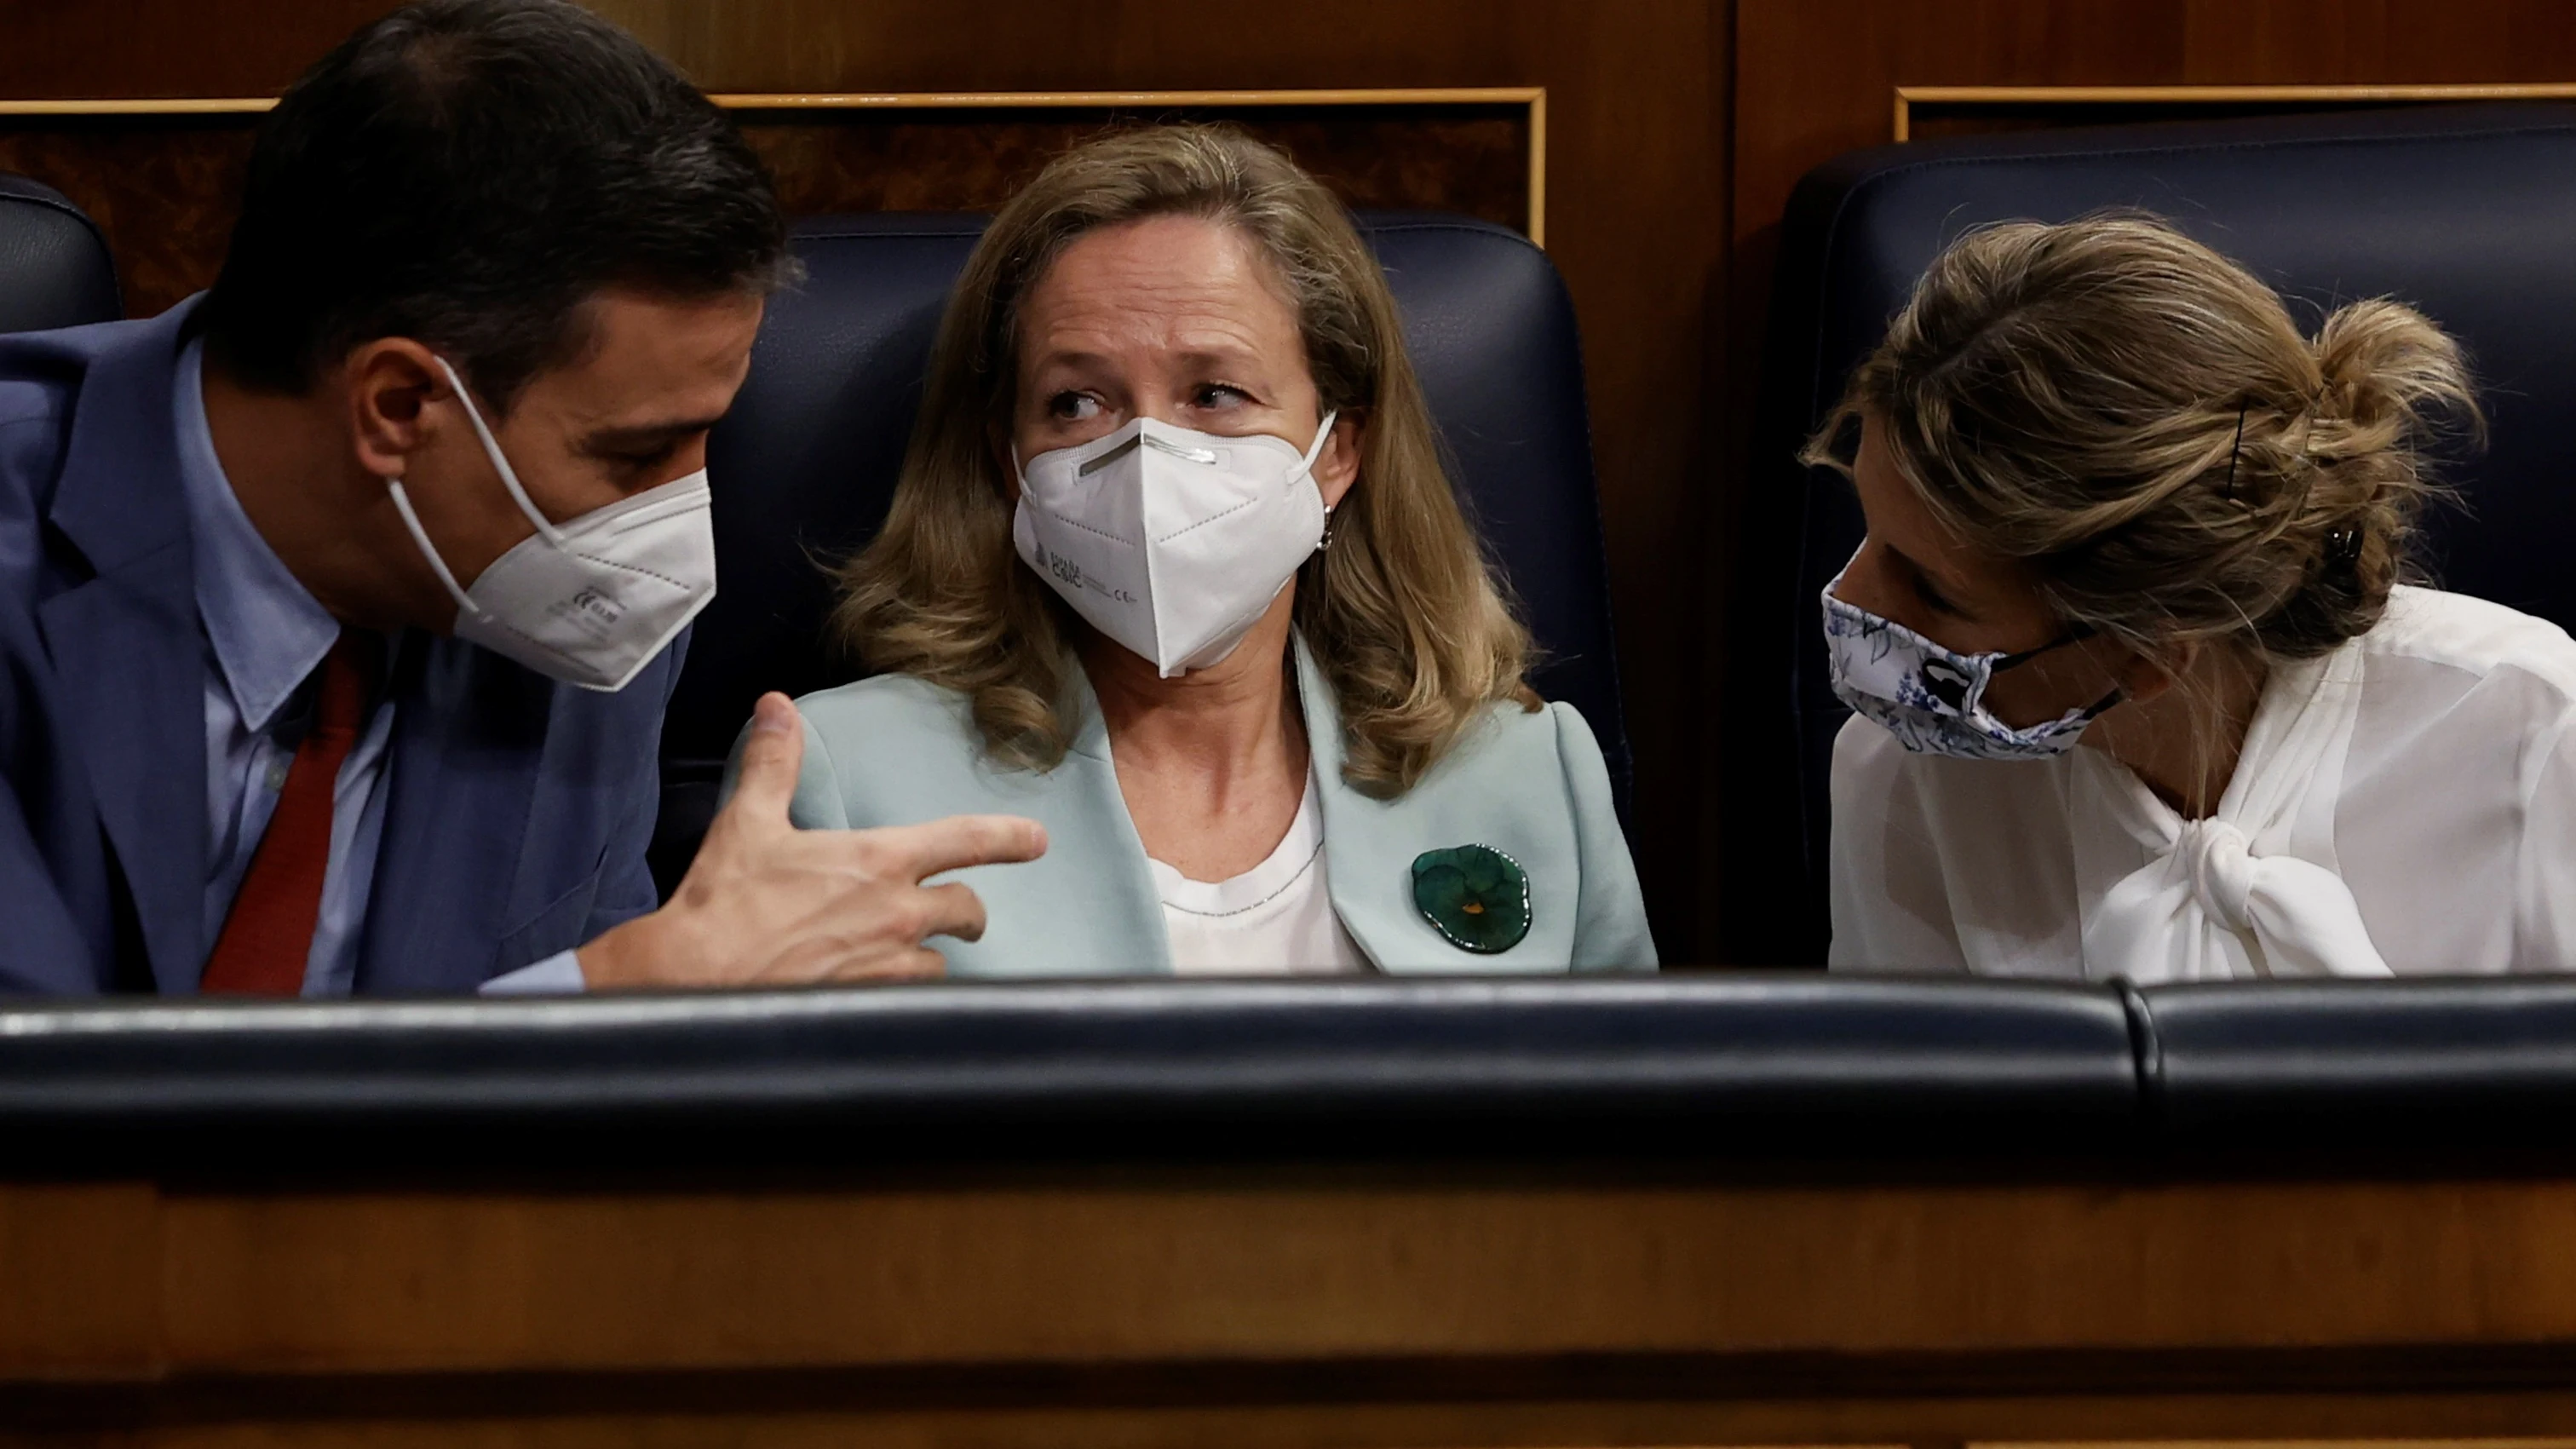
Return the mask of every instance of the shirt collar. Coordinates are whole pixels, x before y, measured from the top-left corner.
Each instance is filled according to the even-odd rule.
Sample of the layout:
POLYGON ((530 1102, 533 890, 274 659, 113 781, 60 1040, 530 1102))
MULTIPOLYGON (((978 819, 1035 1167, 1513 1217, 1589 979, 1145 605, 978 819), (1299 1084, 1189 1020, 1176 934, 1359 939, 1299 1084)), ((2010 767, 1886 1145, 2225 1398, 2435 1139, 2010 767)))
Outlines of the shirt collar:
POLYGON ((339 636, 340 626, 287 569, 244 513, 215 451, 204 403, 202 376, 203 339, 191 339, 180 355, 173 389, 179 470, 192 528, 196 602, 218 665, 243 723, 253 731, 266 731, 291 696, 327 655, 339 636))

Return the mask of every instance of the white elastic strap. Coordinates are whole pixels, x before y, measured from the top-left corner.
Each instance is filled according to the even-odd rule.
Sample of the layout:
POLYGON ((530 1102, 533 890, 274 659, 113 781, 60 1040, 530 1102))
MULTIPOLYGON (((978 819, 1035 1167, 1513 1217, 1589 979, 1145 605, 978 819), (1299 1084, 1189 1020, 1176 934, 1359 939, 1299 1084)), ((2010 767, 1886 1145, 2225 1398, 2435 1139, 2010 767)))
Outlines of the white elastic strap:
MULTIPOLYGON (((1338 415, 1336 411, 1327 411, 1312 445, 1302 459, 1299 475, 1312 481, 1311 469, 1330 436, 1331 430, 1338 415)), ((1324 524, 1312 552, 1322 552, 1329 548, 1332 536, 1332 518, 1334 504, 1323 504, 1324 524)), ((1320 484, 1317 488, 1320 501, 1320 484)))
POLYGON ((386 479, 387 485, 399 514, 424 557, 455 600, 461 610, 479 617, 484 613, 472 603, 465 590, 459 585, 420 523, 400 479, 386 479))
POLYGON ((1310 470, 1330 436, 1331 430, 1338 415, 1336 410, 1325 415, 1314 441, 1301 460, 1301 470, 1310 470))
POLYGON ((453 385, 475 431, 503 483, 523 513, 549 542, 560 547, 563 538, 551 522, 533 504, 473 401, 465 384, 453 366, 444 357, 436 357, 437 361, 453 385))

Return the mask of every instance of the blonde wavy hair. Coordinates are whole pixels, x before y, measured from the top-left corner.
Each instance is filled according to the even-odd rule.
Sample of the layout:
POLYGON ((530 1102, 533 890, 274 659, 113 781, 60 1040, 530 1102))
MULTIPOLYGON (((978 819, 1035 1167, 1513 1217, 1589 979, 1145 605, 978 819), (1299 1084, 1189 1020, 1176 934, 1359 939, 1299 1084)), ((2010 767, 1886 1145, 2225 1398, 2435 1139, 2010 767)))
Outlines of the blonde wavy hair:
POLYGON ((1012 545, 1013 483, 998 463, 994 439, 1008 435, 1017 396, 1020 303, 1072 240, 1098 229, 1164 215, 1196 216, 1233 229, 1265 255, 1297 316, 1322 406, 1367 421, 1359 477, 1336 511, 1330 546, 1303 563, 1296 578, 1294 620, 1334 691, 1345 729, 1345 780, 1381 799, 1410 789, 1496 701, 1538 707, 1522 678, 1531 651, 1456 500, 1384 276, 1339 203, 1280 152, 1227 127, 1170 126, 1113 133, 1064 153, 1003 208, 972 254, 945 312, 931 359, 924 399, 883 531, 845 567, 832 629, 871 668, 920 678, 966 694, 989 756, 1010 766, 1047 771, 1063 759, 1076 723, 1065 717, 1076 615, 1019 559, 1012 545))
POLYGON ((1879 418, 1896 468, 1935 516, 1982 554, 2020 565, 2058 614, 2145 652, 2205 641, 2274 663, 2315 657, 2374 627, 2407 569, 2419 515, 2440 490, 2426 447, 2450 423, 2484 426, 2460 346, 2420 312, 2384 297, 2345 304, 2304 336, 2276 291, 2233 262, 2150 216, 2112 213, 2058 225, 2011 223, 1969 233, 1934 262, 1802 458, 1848 473, 1848 441, 1864 412, 1879 418))

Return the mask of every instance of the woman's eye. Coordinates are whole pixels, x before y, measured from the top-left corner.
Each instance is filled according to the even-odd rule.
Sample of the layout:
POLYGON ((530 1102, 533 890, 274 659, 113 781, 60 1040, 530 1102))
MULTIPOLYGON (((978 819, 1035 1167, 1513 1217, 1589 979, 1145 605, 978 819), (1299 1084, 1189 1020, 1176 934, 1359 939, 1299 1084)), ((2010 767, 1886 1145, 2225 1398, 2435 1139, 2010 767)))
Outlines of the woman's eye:
POLYGON ((1947 614, 1958 617, 1958 603, 1952 603, 1939 588, 1935 588, 1929 575, 1918 567, 1910 567, 1906 572, 1906 582, 1914 586, 1914 598, 1919 598, 1923 606, 1936 614, 1947 614))
POLYGON ((1193 406, 1205 410, 1220 410, 1235 407, 1249 401, 1248 395, 1240 389, 1224 384, 1204 384, 1197 389, 1193 397, 1193 406))
POLYGON ((1918 573, 1912 580, 1914 589, 1920 601, 1928 608, 1941 614, 1957 616, 1961 611, 1924 576, 1918 573))
POLYGON ((1047 403, 1049 417, 1062 421, 1084 421, 1099 415, 1101 410, 1100 402, 1089 394, 1068 391, 1054 395, 1047 403))

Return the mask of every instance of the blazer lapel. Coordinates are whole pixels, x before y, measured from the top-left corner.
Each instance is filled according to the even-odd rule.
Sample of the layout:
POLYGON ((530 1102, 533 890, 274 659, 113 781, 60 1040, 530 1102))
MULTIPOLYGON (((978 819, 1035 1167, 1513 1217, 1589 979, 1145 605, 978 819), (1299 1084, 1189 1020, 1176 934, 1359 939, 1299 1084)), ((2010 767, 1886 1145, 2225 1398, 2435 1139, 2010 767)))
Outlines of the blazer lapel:
POLYGON ((1053 773, 1053 783, 1073 801, 1058 838, 1050 839, 1050 853, 1085 866, 1082 890, 1089 899, 1089 908, 1060 912, 1058 931, 1083 921, 1100 935, 1060 953, 1063 959, 1108 962, 1134 974, 1171 975, 1173 971, 1163 909, 1144 850, 1118 784, 1104 716, 1079 660, 1070 660, 1070 704, 1080 722, 1066 758, 1053 773), (1096 828, 1098 836, 1085 840, 1070 828, 1078 823, 1096 828))
MULTIPOLYGON (((1490 813, 1492 796, 1478 784, 1462 817, 1455 779, 1440 789, 1429 779, 1396 800, 1375 800, 1351 788, 1341 777, 1346 756, 1342 723, 1330 684, 1299 637, 1295 643, 1300 693, 1324 820, 1328 888, 1340 921, 1376 965, 1392 974, 1500 975, 1562 972, 1565 956, 1539 931, 1523 946, 1497 955, 1476 955, 1449 945, 1421 916, 1412 899, 1412 863, 1423 850, 1469 843, 1478 835, 1457 828, 1490 813)), ((1527 785, 1526 779, 1496 781, 1502 791, 1527 785)), ((1545 870, 1552 863, 1525 859, 1522 865, 1545 870)), ((1453 770, 1463 761, 1455 755, 1440 768, 1453 770)))
POLYGON ((203 919, 207 834, 203 694, 206 662, 194 592, 192 542, 178 468, 172 390, 181 329, 188 305, 136 330, 130 340, 98 354, 87 370, 49 519, 95 571, 90 579, 43 602, 38 613, 67 714, 80 732, 94 800, 133 900, 153 980, 162 993, 193 992, 207 948, 203 919))
POLYGON ((1291 635, 1300 703, 1324 821, 1327 886, 1340 922, 1373 963, 1403 962, 1414 953, 1412 941, 1400 941, 1390 924, 1392 901, 1386 899, 1385 863, 1373 844, 1382 833, 1380 819, 1389 805, 1358 794, 1343 779, 1346 751, 1336 697, 1301 635, 1291 635))

